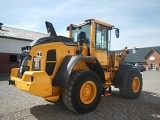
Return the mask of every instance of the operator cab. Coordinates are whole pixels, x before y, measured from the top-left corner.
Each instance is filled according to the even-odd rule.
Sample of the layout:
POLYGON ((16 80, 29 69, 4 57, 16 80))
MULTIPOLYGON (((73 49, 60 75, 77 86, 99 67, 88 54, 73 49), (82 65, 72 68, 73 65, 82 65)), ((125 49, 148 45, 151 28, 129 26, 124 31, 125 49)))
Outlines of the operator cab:
POLYGON ((67 28, 67 29, 69 32, 69 38, 73 39, 74 42, 78 42, 77 35, 81 32, 85 32, 86 34, 86 41, 84 43, 90 48, 88 49, 94 48, 96 50, 102 50, 107 52, 107 54, 109 50, 110 52, 111 42, 111 31, 112 29, 116 29, 115 34, 116 32, 116 36, 118 39, 119 35, 119 30, 118 28, 114 28, 114 26, 97 20, 93 19, 87 19, 89 20, 84 20, 86 21, 78 25, 70 24, 67 28))

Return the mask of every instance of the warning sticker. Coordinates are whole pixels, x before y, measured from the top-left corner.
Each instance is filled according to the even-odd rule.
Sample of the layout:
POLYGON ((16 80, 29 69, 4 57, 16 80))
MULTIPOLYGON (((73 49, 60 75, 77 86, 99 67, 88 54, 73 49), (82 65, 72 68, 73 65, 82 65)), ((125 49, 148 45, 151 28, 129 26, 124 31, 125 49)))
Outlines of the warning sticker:
POLYGON ((34 57, 33 60, 32 69, 36 71, 40 70, 41 65, 40 62, 40 58, 34 57))

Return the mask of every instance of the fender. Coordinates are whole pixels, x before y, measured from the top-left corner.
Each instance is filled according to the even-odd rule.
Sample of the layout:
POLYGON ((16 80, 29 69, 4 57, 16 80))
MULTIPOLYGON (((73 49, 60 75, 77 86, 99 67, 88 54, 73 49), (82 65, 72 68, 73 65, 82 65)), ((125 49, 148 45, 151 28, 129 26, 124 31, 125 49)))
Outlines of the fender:
POLYGON ((105 80, 104 72, 99 62, 95 57, 89 56, 66 56, 63 61, 58 70, 53 81, 52 85, 55 86, 63 86, 67 85, 67 84, 69 80, 70 75, 73 68, 78 62, 80 60, 91 60, 95 62, 91 63, 93 62, 86 62, 86 64, 89 68, 91 70, 97 73, 100 77, 102 81, 103 84, 105 80))
POLYGON ((122 81, 127 81, 127 78, 129 74, 133 68, 133 66, 132 65, 124 64, 120 64, 118 69, 115 74, 115 76, 113 80, 113 83, 114 87, 119 88, 124 87, 123 83, 125 83, 122 81))

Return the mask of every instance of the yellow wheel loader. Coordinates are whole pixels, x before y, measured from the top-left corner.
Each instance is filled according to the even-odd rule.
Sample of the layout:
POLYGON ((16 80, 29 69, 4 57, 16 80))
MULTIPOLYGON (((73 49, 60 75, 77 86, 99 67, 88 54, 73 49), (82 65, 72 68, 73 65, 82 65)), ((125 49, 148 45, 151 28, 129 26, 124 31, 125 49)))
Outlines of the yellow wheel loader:
POLYGON ((133 99, 138 98, 141 92, 142 88, 142 77, 139 71, 129 64, 125 64, 124 59, 128 54, 127 47, 124 48, 121 54, 119 54, 113 51, 110 51, 111 39, 111 31, 115 30, 115 34, 118 39, 119 35, 119 29, 107 23, 94 19, 86 19, 83 23, 75 25, 76 24, 71 24, 67 27, 67 31, 69 31, 69 37, 57 36, 57 35, 53 26, 51 23, 46 21, 46 26, 49 36, 37 40, 32 42, 30 46, 22 47, 21 64, 19 68, 13 68, 10 75, 9 84, 12 84, 19 89, 34 95, 42 97, 49 101, 58 101, 61 97, 65 105, 68 109, 74 112, 81 113, 87 113, 92 111, 96 108, 99 103, 102 96, 107 92, 111 92, 111 86, 114 86, 115 88, 119 88, 121 95, 126 98, 133 99))

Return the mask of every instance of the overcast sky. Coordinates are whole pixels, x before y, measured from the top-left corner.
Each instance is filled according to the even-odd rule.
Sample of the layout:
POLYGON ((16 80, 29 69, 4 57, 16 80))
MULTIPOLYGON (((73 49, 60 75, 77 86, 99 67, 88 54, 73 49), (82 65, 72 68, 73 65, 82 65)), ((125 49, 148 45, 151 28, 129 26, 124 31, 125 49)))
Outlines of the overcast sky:
POLYGON ((160 0, 0 0, 0 12, 1 10, 0 20, 5 26, 23 29, 39 32, 46 33, 45 21, 49 21, 53 23, 58 35, 69 36, 65 28, 70 24, 77 24, 82 22, 86 19, 90 18, 94 18, 114 25, 120 29, 120 38, 112 37, 112 50, 123 49, 124 46, 128 46, 128 48, 139 47, 160 46, 160 0))

